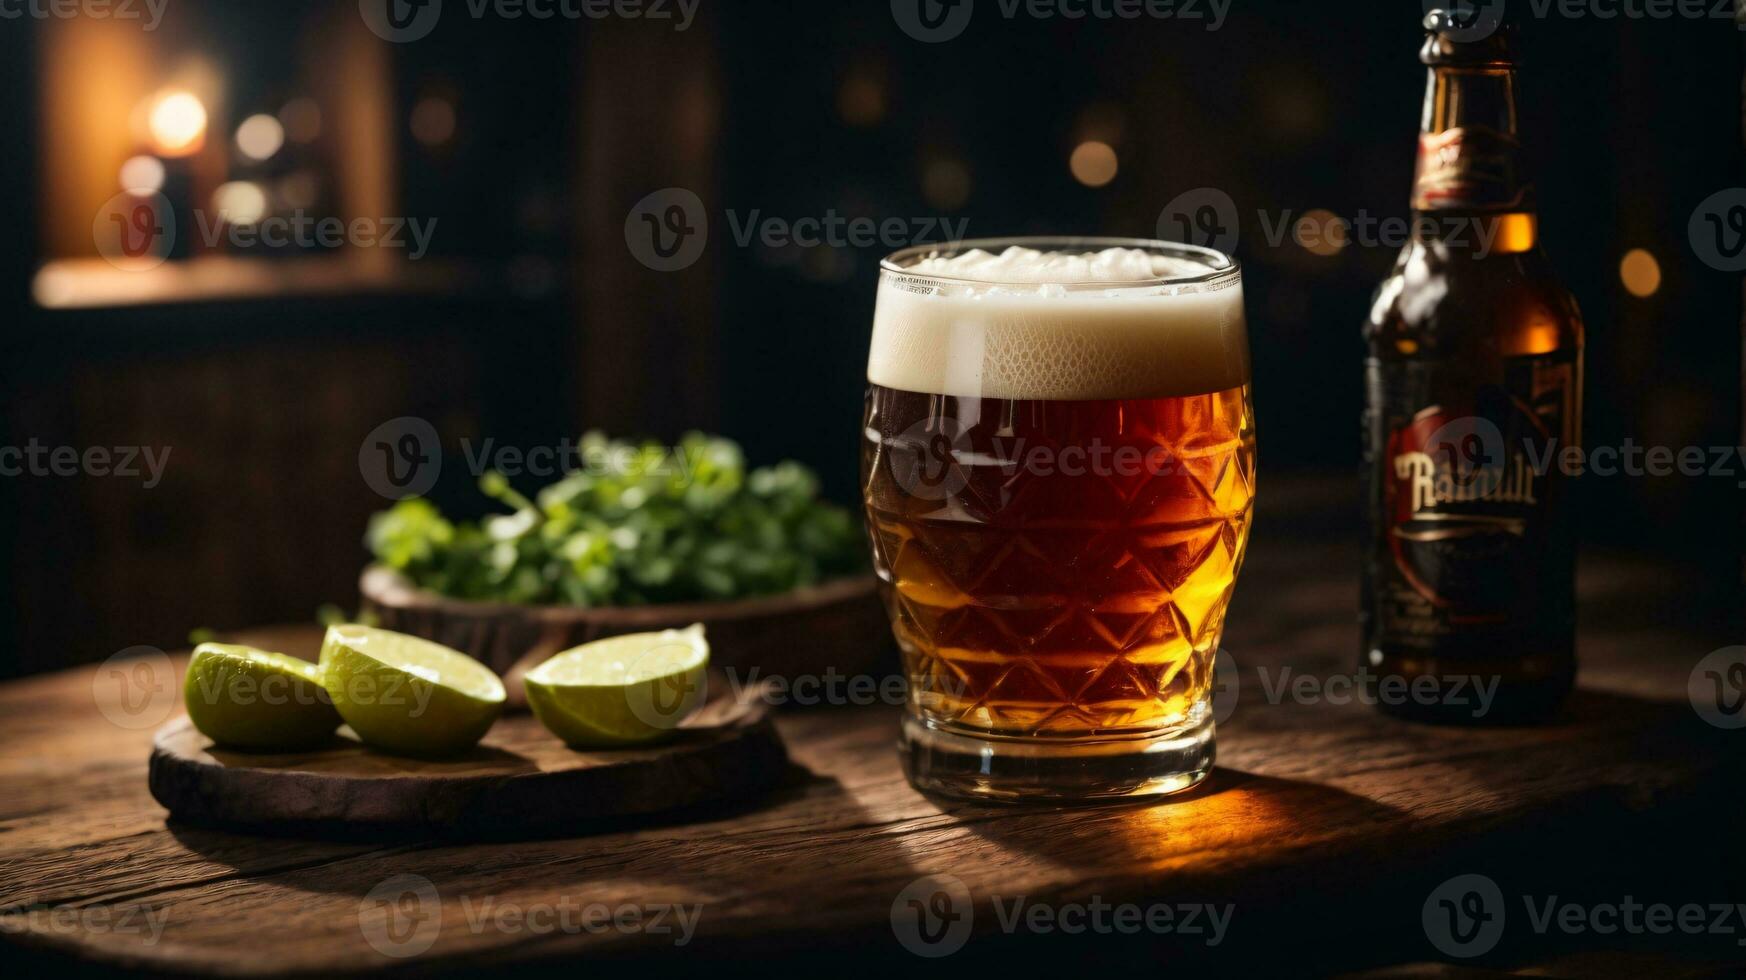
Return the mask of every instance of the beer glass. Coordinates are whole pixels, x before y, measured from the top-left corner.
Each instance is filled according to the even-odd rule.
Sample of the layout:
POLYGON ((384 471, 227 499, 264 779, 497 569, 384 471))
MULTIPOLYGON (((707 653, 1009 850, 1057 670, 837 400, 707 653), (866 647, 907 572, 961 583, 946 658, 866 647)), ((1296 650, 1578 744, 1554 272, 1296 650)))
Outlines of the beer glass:
POLYGON ((1015 800, 1090 801, 1176 792, 1203 780, 1214 761, 1213 670, 1227 608, 1246 548, 1255 486, 1255 440, 1241 274, 1234 259, 1212 250, 1145 239, 1030 239, 972 241, 904 250, 882 262, 869 362, 861 463, 864 502, 875 565, 909 685, 900 746, 908 778, 918 789, 950 796, 1015 800))

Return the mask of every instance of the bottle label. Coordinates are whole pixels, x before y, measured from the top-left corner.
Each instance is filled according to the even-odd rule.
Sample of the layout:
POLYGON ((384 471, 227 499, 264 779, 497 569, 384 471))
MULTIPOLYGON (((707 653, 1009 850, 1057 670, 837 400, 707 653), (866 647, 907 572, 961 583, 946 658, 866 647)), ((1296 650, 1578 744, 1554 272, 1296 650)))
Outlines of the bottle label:
POLYGON ((1526 206, 1526 196, 1517 167, 1519 141, 1512 136, 1484 126, 1466 126, 1420 136, 1412 208, 1417 211, 1456 209, 1512 210, 1526 206))
POLYGON ((1573 522, 1558 456, 1579 443, 1579 363, 1575 352, 1569 351, 1508 361, 1501 383, 1466 380, 1446 362, 1426 361, 1369 361, 1371 507, 1375 526, 1370 604, 1378 639, 1392 646, 1429 647, 1448 636, 1501 630, 1519 632, 1568 622, 1572 600, 1573 522))

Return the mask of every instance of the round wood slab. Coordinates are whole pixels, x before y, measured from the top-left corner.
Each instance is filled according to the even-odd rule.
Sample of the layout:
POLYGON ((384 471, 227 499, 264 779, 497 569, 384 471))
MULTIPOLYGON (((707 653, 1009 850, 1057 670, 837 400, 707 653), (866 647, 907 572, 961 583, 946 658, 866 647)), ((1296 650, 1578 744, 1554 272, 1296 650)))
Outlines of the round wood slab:
POLYGON ((787 755, 760 687, 736 691, 712 671, 709 700, 671 740, 652 747, 603 751, 570 750, 528 713, 502 717, 474 750, 460 757, 437 761, 415 760, 377 752, 362 745, 343 727, 330 748, 301 753, 257 754, 220 748, 180 716, 156 734, 149 768, 150 792, 175 817, 193 823, 291 833, 348 836, 386 831, 468 837, 526 837, 588 832, 588 824, 752 796, 776 786, 788 769, 787 755))

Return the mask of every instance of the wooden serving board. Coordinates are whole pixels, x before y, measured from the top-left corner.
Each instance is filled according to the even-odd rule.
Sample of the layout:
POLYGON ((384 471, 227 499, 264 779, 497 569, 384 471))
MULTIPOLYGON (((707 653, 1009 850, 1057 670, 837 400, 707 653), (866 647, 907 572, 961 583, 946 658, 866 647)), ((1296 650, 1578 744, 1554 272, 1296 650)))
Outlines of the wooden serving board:
POLYGON ((709 700, 668 742, 647 748, 580 752, 568 748, 527 713, 502 717, 474 750, 455 759, 427 761, 374 752, 342 728, 329 749, 289 754, 257 754, 219 748, 181 715, 164 726, 155 737, 149 768, 150 793, 177 818, 189 823, 274 832, 351 838, 379 833, 435 833, 450 837, 495 839, 578 834, 625 818, 750 797, 776 786, 789 771, 787 755, 761 688, 734 689, 712 674, 709 700))

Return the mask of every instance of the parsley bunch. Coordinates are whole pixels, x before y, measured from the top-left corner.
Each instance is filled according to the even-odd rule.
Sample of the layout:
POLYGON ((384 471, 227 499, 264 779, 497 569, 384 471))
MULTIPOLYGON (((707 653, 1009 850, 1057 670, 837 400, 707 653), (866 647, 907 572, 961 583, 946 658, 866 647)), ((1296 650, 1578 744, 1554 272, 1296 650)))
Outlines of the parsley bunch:
POLYGON ((516 492, 501 474, 489 471, 479 480, 482 492, 513 509, 475 524, 450 522, 430 501, 410 497, 371 518, 365 542, 377 561, 396 570, 423 588, 458 598, 530 604, 612 606, 738 598, 779 593, 861 570, 867 562, 860 525, 844 510, 818 498, 818 478, 803 465, 790 461, 748 472, 740 446, 730 440, 689 433, 676 447, 615 441, 591 432, 581 441, 582 466, 529 499, 516 492))

